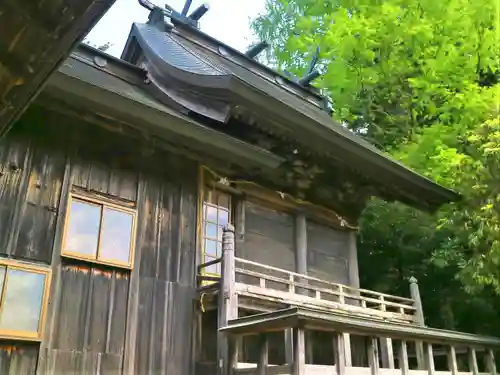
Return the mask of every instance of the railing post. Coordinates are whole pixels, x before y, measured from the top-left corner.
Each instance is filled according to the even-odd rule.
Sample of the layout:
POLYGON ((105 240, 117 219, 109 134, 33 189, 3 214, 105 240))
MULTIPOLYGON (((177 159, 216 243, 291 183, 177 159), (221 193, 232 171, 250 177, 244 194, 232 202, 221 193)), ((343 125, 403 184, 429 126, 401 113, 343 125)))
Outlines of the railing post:
POLYGON ((492 349, 489 349, 487 352, 486 362, 487 368, 488 373, 496 375, 497 374, 496 369, 495 357, 494 353, 492 349))
POLYGON ((416 278, 412 276, 409 280, 410 284, 410 293, 411 297, 414 301, 414 305, 416 310, 415 315, 415 323, 416 323, 422 326, 425 326, 425 322, 424 317, 422 303, 419 290, 418 282, 416 278))
POLYGON ((427 370, 429 375, 431 375, 435 374, 435 368, 434 359, 433 348, 431 343, 427 343, 425 346, 426 348, 426 352, 425 359, 427 370))
MULTIPOLYGON (((387 337, 380 337, 380 348, 382 363, 382 367, 391 369, 395 368, 393 348, 392 339, 387 337)), ((385 300, 383 295, 379 296, 380 304, 380 310, 384 312, 386 311, 386 307, 385 300)))
MULTIPOLYGON (((234 228, 230 223, 223 228, 222 242, 222 250, 223 254, 222 259, 221 286, 221 291, 219 295, 219 306, 218 327, 221 328, 227 325, 229 320, 236 319, 238 315, 237 297, 235 289, 235 255, 234 251, 235 247, 234 228)), ((237 357, 237 347, 236 342, 233 342, 232 353, 229 350, 229 339, 225 333, 218 333, 218 374, 223 375, 229 374, 233 371, 228 367, 233 364, 229 357, 230 355, 234 358, 237 357)))
POLYGON ((448 355, 448 368, 451 373, 451 375, 457 375, 458 373, 458 368, 456 355, 456 351, 454 346, 452 344, 449 348, 448 355))
POLYGON ((236 282, 235 267, 235 227, 228 223, 223 229, 222 244, 223 259, 222 260, 222 276, 221 280, 222 284, 222 294, 224 299, 226 323, 229 320, 238 318, 237 303, 237 297, 235 287, 236 282))
POLYGON ((479 373, 478 365, 477 361, 477 357, 475 349, 472 347, 470 347, 468 351, 469 371, 474 375, 478 375, 479 373))
POLYGON ((409 375, 409 365, 407 348, 407 344, 405 340, 401 340, 400 342, 399 353, 399 361, 402 375, 409 375))
MULTIPOLYGON (((425 322, 424 317, 422 305, 417 279, 413 276, 409 278, 410 286, 410 295, 414 302, 415 312, 415 323, 422 326, 425 326, 425 322)), ((420 340, 415 342, 416 347, 416 351, 417 363, 418 369, 422 370, 425 366, 425 360, 423 343, 420 340)))

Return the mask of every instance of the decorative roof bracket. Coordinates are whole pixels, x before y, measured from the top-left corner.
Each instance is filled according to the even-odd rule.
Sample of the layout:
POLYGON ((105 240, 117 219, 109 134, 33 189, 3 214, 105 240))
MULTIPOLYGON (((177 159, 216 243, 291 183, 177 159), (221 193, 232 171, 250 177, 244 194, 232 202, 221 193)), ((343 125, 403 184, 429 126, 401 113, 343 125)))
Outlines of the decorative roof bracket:
MULTIPOLYGON (((185 4, 181 13, 178 12, 168 5, 163 8, 153 4, 148 0, 138 0, 139 4, 152 12, 158 12, 159 9, 163 13, 164 17, 169 17, 174 24, 179 23, 190 26, 195 28, 199 28, 199 20, 208 12, 209 8, 208 4, 202 4, 197 8, 189 15, 187 15, 192 2, 192 0, 186 0, 185 4)), ((150 19, 151 21, 151 14, 150 19)))

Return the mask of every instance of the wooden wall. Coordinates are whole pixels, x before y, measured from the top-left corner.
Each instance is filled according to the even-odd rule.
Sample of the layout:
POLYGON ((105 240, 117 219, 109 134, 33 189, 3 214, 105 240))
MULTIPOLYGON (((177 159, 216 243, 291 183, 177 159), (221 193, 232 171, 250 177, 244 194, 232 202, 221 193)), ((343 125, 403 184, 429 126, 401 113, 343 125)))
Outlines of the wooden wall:
POLYGON ((193 322, 193 306, 196 254, 197 164, 180 157, 157 150, 140 148, 137 141, 97 127, 44 111, 33 110, 25 115, 8 137, 0 141, 0 252, 2 256, 52 267, 52 283, 43 342, 39 344, 0 341, 0 373, 21 375, 36 374, 95 374, 148 373, 173 375, 191 373, 191 341, 193 322), (60 254, 66 204, 69 191, 74 186, 102 194, 112 199, 123 199, 137 204, 138 219, 134 267, 132 271, 62 258, 60 254))
MULTIPOLYGON (((195 268, 198 257, 196 240, 198 172, 196 163, 180 156, 153 148, 151 144, 39 108, 32 108, 18 123, 8 137, 0 140, 0 256, 46 265, 52 269, 52 280, 43 341, 39 344, 0 341, 0 373, 12 375, 51 374, 152 374, 183 375, 193 372, 192 344, 194 323, 195 268), (63 258, 60 254, 68 194, 73 187, 137 205, 136 250, 133 271, 63 258)), ((247 200, 243 202, 244 226, 236 219, 237 232, 243 235, 237 239, 237 256, 289 270, 296 270, 294 215, 278 212, 262 204, 247 200)), ((352 258, 349 234, 308 221, 307 230, 308 263, 307 270, 310 275, 349 284, 352 258)), ((283 357, 281 352, 272 357, 283 357)))
MULTIPOLYGON (((236 246, 236 256, 246 259, 291 271, 297 271, 295 251, 295 229, 294 215, 276 211, 266 206, 262 203, 256 203, 248 200, 244 202, 245 207, 243 224, 236 222, 236 228, 239 224, 244 226, 243 233, 244 239, 241 244, 236 246)), ((351 267, 351 236, 350 232, 336 229, 330 226, 319 224, 307 218, 307 274, 321 279, 348 285, 353 284, 350 276, 349 267, 351 267)), ((237 233, 241 231, 238 227, 237 233)))
POLYGON ((312 221, 308 220, 307 225, 307 274, 320 279, 350 285, 349 274, 349 254, 350 248, 349 244, 350 238, 349 232, 337 230, 331 227, 324 225, 318 224, 312 221))

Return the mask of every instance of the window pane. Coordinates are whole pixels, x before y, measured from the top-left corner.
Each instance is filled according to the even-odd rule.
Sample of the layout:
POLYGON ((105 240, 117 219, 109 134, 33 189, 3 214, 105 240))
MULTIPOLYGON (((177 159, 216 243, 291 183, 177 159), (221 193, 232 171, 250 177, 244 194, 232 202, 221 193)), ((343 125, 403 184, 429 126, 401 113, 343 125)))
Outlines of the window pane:
POLYGON ((207 223, 205 227, 205 234, 207 237, 216 238, 217 236, 217 227, 215 224, 207 223))
POLYGON ((45 275, 38 273, 15 269, 8 269, 6 289, 0 319, 0 329, 4 330, 15 331, 37 332, 41 310, 45 279, 45 275))
POLYGON ((217 257, 216 242, 216 241, 207 239, 206 241, 205 239, 205 255, 215 257, 217 257))
POLYGON ((227 209, 229 209, 229 201, 230 203, 229 195, 221 193, 219 193, 219 200, 218 205, 227 209))
POLYGON ((206 220, 210 222, 216 223, 217 221, 217 210, 215 207, 207 205, 207 215, 206 220))
POLYGON ((222 244, 221 242, 217 242, 217 257, 221 257, 222 255, 222 244))
POLYGON ((72 200, 69 215, 69 227, 67 231, 64 250, 89 256, 96 256, 100 221, 101 207, 96 205, 76 200, 72 200))
POLYGON ((224 210, 220 210, 219 213, 219 220, 218 224, 222 226, 224 226, 228 224, 229 220, 229 212, 224 210))
POLYGON ((133 228, 133 216, 132 214, 105 207, 103 217, 103 223, 101 231, 101 240, 99 252, 99 259, 112 260, 125 263, 129 263, 130 259, 130 252, 133 228))

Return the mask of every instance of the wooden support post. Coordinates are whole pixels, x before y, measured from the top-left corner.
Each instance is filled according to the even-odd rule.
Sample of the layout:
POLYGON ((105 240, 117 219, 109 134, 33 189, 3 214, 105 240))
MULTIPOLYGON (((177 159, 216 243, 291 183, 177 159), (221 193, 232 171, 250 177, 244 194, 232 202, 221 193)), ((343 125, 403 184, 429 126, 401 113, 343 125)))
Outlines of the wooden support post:
POLYGON ((266 375, 267 371, 268 363, 268 337, 265 333, 260 335, 259 346, 259 360, 257 366, 257 375, 266 375))
POLYGON ((292 365, 293 363, 293 341, 294 343, 293 334, 293 329, 286 329, 284 333, 285 335, 285 360, 287 364, 292 365))
POLYGON ((346 371, 346 359, 345 361, 346 355, 345 350, 344 333, 335 333, 334 340, 333 344, 334 352, 335 363, 337 371, 337 375, 344 375, 346 371))
MULTIPOLYGON (((295 216, 295 263, 295 272, 300 274, 307 275, 307 221, 305 215, 300 213, 295 216)), ((295 363, 295 358, 294 356, 296 352, 290 344, 292 343, 292 339, 296 342, 295 333, 297 332, 290 329, 285 333, 286 343, 285 351, 287 363, 295 363)), ((312 339, 307 339, 307 345, 304 337, 304 350, 307 354, 308 360, 310 362, 312 358, 312 339)), ((301 288, 295 288, 295 293, 300 294, 308 294, 308 290, 301 288)), ((307 280, 296 277, 294 279, 297 283, 306 284, 307 280)))
POLYGON ((384 338, 380 338, 380 349, 381 354, 382 366, 384 368, 393 369, 395 368, 394 357, 392 339, 383 337, 384 338))
POLYGON ((409 363, 408 358, 407 345, 406 341, 402 340, 400 343, 399 352, 399 361, 402 375, 409 375, 409 363))
POLYGON ((469 370, 472 374, 473 375, 478 375, 479 373, 478 365, 477 361, 477 357, 475 349, 471 347, 470 349, 469 347, 468 354, 469 370))
POLYGON ((237 336, 231 335, 228 339, 228 361, 227 372, 226 370, 227 375, 234 375, 236 367, 237 367, 238 359, 239 338, 237 336))
MULTIPOLYGON (((380 349, 381 354, 382 366, 384 368, 394 369, 395 365, 394 362, 394 358, 393 347, 391 338, 381 337, 380 340, 380 349)), ((379 309, 384 312, 386 311, 386 307, 385 300, 383 294, 379 298, 380 302, 379 309)))
POLYGON ((345 362, 345 366, 350 367, 352 366, 352 360, 351 345, 350 334, 348 333, 343 333, 344 352, 345 354, 344 358, 345 362))
POLYGON ((448 368, 451 373, 451 375, 457 375, 458 373, 458 368, 456 356, 456 351, 454 346, 453 345, 449 347, 448 356, 448 368))
POLYGON ((496 366, 494 353, 492 349, 488 349, 486 355, 486 367, 489 374, 497 375, 496 369, 496 366))
POLYGON ((292 375, 305 375, 305 331, 300 328, 296 328, 293 333, 294 341, 294 359, 293 364, 292 375))
POLYGON ((306 218, 304 214, 298 214, 295 218, 295 266, 296 272, 302 274, 307 275, 307 227, 306 218))
POLYGON ((368 360, 371 371, 370 370, 371 375, 377 375, 379 372, 379 364, 378 345, 377 338, 375 337, 371 337, 370 339, 369 337, 368 347, 368 351, 367 356, 368 354, 368 360))
MULTIPOLYGON (((410 295, 414 302, 415 312, 414 320, 417 325, 425 326, 425 322, 424 317, 422 304, 417 279, 414 277, 410 277, 409 281, 410 283, 410 295)), ((425 362, 424 345, 420 340, 415 342, 416 349, 417 365, 419 370, 425 369, 425 362)))
POLYGON ((238 318, 237 298, 235 286, 235 254, 234 228, 231 224, 227 224, 223 229, 223 234, 222 238, 223 242, 222 247, 223 254, 222 265, 222 272, 221 279, 222 295, 224 300, 225 324, 229 320, 238 318))
POLYGON ((429 375, 434 375, 435 373, 435 366, 434 361, 433 348, 431 343, 426 343, 425 348, 425 357, 426 367, 429 375))
POLYGON ((409 281, 410 283, 410 295, 414 302, 414 306, 416 310, 415 313, 415 323, 416 323, 422 326, 425 326, 425 322, 424 317, 422 303, 419 290, 418 283, 417 279, 414 277, 410 277, 409 281))
MULTIPOLYGON (((237 295, 235 289, 235 279, 234 228, 230 223, 223 230, 223 241, 222 248, 223 256, 222 263, 221 286, 221 292, 219 295, 219 304, 218 327, 221 328, 227 325, 228 321, 238 317, 237 295)), ((227 375, 232 371, 229 367, 231 362, 229 356, 229 341, 227 335, 219 332, 218 335, 218 373, 221 375, 227 375)), ((237 345, 235 345, 234 351, 237 351, 237 345)))

